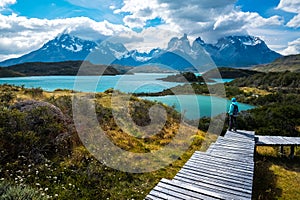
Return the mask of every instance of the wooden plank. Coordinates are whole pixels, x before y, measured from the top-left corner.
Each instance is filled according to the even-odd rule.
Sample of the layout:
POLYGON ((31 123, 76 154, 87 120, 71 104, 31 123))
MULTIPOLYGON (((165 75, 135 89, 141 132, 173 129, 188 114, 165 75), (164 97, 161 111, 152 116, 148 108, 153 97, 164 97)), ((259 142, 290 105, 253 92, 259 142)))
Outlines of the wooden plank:
POLYGON ((179 182, 174 183, 173 181, 165 179, 163 179, 159 182, 159 186, 168 191, 168 192, 172 192, 180 194, 181 198, 184 197, 186 198, 184 199, 192 199, 190 198, 197 199, 206 199, 210 200, 219 199, 225 199, 225 197, 224 196, 217 193, 204 190, 200 188, 192 187, 194 186, 184 184, 179 182))
POLYGON ((281 141, 279 141, 274 137, 268 137, 268 141, 269 139, 271 143, 276 144, 281 144, 281 141))
POLYGON ((160 195, 159 192, 158 192, 154 190, 150 191, 150 192, 145 198, 145 200, 167 200, 167 197, 165 197, 165 198, 160 195))
POLYGON ((237 167, 238 168, 244 169, 246 170, 253 171, 254 167, 254 162, 250 163, 243 162, 243 161, 227 159, 222 157, 217 157, 213 155, 207 154, 195 154, 190 158, 193 160, 203 160, 204 162, 207 161, 218 163, 220 164, 218 165, 233 165, 237 167))
POLYGON ((198 181, 190 182, 192 183, 186 182, 186 179, 180 179, 182 180, 177 179, 172 181, 177 184, 179 182, 183 183, 181 184, 189 185, 194 186, 192 187, 203 189, 203 190, 217 193, 225 197, 227 198, 225 199, 247 199, 252 192, 250 192, 247 190, 241 190, 243 191, 236 190, 236 187, 232 187, 227 185, 223 185, 215 183, 205 183, 198 181))
POLYGON ((205 173, 208 175, 210 175, 212 177, 223 177, 227 179, 231 179, 245 181, 252 181, 252 175, 240 174, 233 173, 232 171, 228 170, 223 170, 214 168, 205 168, 205 165, 202 166, 198 168, 191 166, 186 166, 181 169, 182 170, 186 172, 189 171, 189 172, 194 174, 205 173))
POLYGON ((194 163, 194 165, 198 165, 196 164, 200 162, 207 162, 210 164, 208 165, 223 166, 227 168, 233 168, 238 171, 245 171, 253 173, 253 168, 251 163, 251 166, 248 166, 248 163, 244 164, 245 163, 237 163, 227 162, 223 162, 212 160, 205 160, 207 161, 202 160, 200 161, 196 159, 191 159, 187 162, 190 163, 194 163))
POLYGON ((287 143, 287 141, 283 139, 285 138, 281 136, 275 136, 273 137, 272 137, 275 142, 281 144, 287 143))
POLYGON ((236 133, 228 132, 223 136, 223 138, 234 139, 239 139, 243 140, 250 141, 255 138, 253 137, 255 136, 249 135, 244 135, 236 133))
POLYGON ((294 145, 300 145, 300 137, 283 137, 283 138, 287 143, 285 144, 294 145))
POLYGON ((290 145, 294 143, 295 139, 293 138, 286 137, 282 137, 282 141, 281 142, 282 144, 288 146, 286 145, 290 145))
POLYGON ((254 141, 246 142, 242 143, 242 142, 235 141, 230 139, 219 139, 214 143, 216 144, 231 145, 243 147, 250 147, 255 145, 254 141))
POLYGON ((158 183, 161 184, 157 186, 149 193, 153 196, 154 196, 159 199, 173 200, 177 199, 178 200, 183 200, 188 198, 188 196, 179 194, 178 193, 171 190, 170 190, 163 188, 160 186, 162 184, 158 183))
POLYGON ((210 154, 207 154, 207 156, 200 155, 195 155, 190 158, 191 161, 207 162, 214 163, 218 165, 222 165, 235 166, 240 167, 242 169, 247 169, 245 168, 253 169, 252 166, 254 163, 254 161, 250 162, 245 162, 237 160, 231 160, 223 158, 220 158, 210 154), (210 155, 212 156, 210 157, 206 157, 210 155))
POLYGON ((233 147, 243 149, 254 149, 255 145, 253 144, 243 144, 245 145, 238 143, 234 143, 223 141, 216 141, 215 145, 229 147, 233 147))
POLYGON ((238 140, 236 139, 246 142, 255 140, 254 139, 254 137, 238 136, 240 135, 233 134, 229 134, 226 136, 223 137, 226 138, 231 139, 235 139, 238 140))
POLYGON ((228 131, 225 133, 225 137, 227 133, 227 135, 235 135, 247 137, 254 137, 255 133, 254 135, 254 132, 242 131, 232 132, 234 131, 228 131))
POLYGON ((231 146, 233 147, 248 148, 254 148, 255 144, 253 143, 244 143, 244 144, 240 142, 232 142, 228 140, 225 140, 219 139, 214 143, 217 145, 231 146))
POLYGON ((252 163, 253 161, 253 157, 246 156, 241 154, 226 153, 226 155, 224 155, 224 152, 216 151, 212 153, 214 154, 212 155, 226 157, 236 160, 239 160, 245 162, 252 163))
MULTIPOLYGON (((234 161, 243 162, 253 163, 253 160, 249 159, 251 160, 241 157, 236 157, 234 158, 233 156, 229 155, 227 155, 223 153, 224 154, 206 154, 208 155, 220 158, 234 161)), ((195 155, 202 155, 200 154, 204 152, 197 152, 196 150, 195 155)))
POLYGON ((247 182, 243 182, 230 179, 218 178, 214 178, 203 176, 199 176, 192 174, 182 172, 182 173, 177 174, 174 178, 174 180, 179 180, 187 182, 185 183, 195 184, 199 182, 200 183, 204 183, 214 185, 219 185, 220 187, 235 188, 235 190, 246 192, 244 191, 249 191, 246 193, 252 193, 252 183, 247 182))
MULTIPOLYGON (((228 177, 235 180, 252 180, 253 178, 253 174, 255 173, 248 173, 238 172, 231 170, 222 169, 222 170, 218 172, 221 176, 226 178, 228 177)), ((217 169, 219 168, 211 168, 211 170, 209 170, 206 168, 201 168, 201 170, 199 170, 199 168, 194 169, 196 168, 187 164, 184 168, 181 169, 192 171, 196 174, 199 172, 203 173, 208 172, 206 173, 214 176, 217 175, 215 171, 219 170, 217 169)))
POLYGON ((245 152, 253 154, 254 150, 254 147, 253 149, 247 148, 243 148, 235 146, 231 146, 223 145, 215 144, 213 150, 221 149, 227 151, 225 150, 235 151, 242 152, 246 153, 245 152))
POLYGON ((254 145, 240 145, 240 146, 236 144, 233 144, 221 142, 216 142, 214 145, 214 147, 217 147, 215 148, 220 147, 233 149, 240 150, 246 150, 244 151, 250 150, 254 148, 254 145))
POLYGON ((297 137, 293 140, 295 141, 295 145, 298 145, 299 147, 300 143, 300 137, 297 137))
POLYGON ((229 170, 238 174, 244 174, 253 175, 254 172, 251 170, 244 169, 234 165, 230 164, 225 164, 221 165, 216 162, 208 161, 204 161, 190 160, 185 164, 188 166, 192 166, 197 167, 204 164, 213 168, 223 169, 225 170, 229 170))
POLYGON ((173 181, 178 181, 182 182, 187 185, 191 185, 194 187, 199 188, 210 191, 219 193, 219 194, 230 197, 230 199, 238 199, 250 197, 250 198, 247 199, 251 199, 252 189, 249 185, 249 190, 245 189, 241 189, 240 185, 236 185, 232 186, 226 183, 222 183, 214 182, 210 180, 197 180, 194 178, 193 177, 190 179, 186 177, 181 177, 177 176, 173 181))
POLYGON ((219 185, 220 187, 235 188, 235 190, 241 191, 245 190, 250 192, 247 193, 251 193, 252 187, 252 183, 236 181, 234 180, 223 180, 222 178, 220 179, 207 177, 203 176, 200 177, 193 174, 181 173, 177 175, 176 175, 173 180, 181 180, 186 183, 193 184, 199 183, 200 184, 202 183, 214 185, 219 185))
POLYGON ((253 155, 251 153, 236 151, 232 150, 228 150, 226 151, 222 149, 212 149, 210 153, 210 154, 217 155, 222 155, 227 156, 238 159, 244 159, 248 160, 252 158, 253 160, 253 155))
POLYGON ((259 145, 264 146, 262 145, 269 146, 281 146, 300 145, 300 137, 292 137, 274 136, 257 136, 258 140, 256 144, 257 145, 259 145))
POLYGON ((223 137, 219 137, 218 140, 222 140, 234 142, 240 144, 251 144, 255 141, 249 140, 251 141, 247 140, 240 140, 239 138, 235 138, 223 137))
POLYGON ((214 152, 218 152, 222 153, 226 155, 231 154, 238 154, 242 156, 253 157, 253 155, 254 151, 242 151, 242 150, 240 151, 236 149, 231 149, 224 147, 219 147, 217 146, 208 153, 210 154, 214 154, 214 152))
POLYGON ((219 141, 221 141, 219 142, 223 141, 227 143, 233 143, 243 145, 250 145, 254 144, 254 141, 250 140, 251 141, 247 140, 240 140, 237 138, 232 138, 220 137, 216 140, 219 141))

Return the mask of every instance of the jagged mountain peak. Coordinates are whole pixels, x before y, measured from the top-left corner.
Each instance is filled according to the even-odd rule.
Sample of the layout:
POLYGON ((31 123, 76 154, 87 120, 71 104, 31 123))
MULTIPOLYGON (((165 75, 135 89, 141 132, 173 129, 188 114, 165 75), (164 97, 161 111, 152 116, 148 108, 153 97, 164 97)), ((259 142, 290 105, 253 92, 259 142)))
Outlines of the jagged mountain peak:
POLYGON ((195 43, 202 44, 200 45, 205 44, 206 44, 202 39, 201 37, 197 37, 194 42, 195 43))
POLYGON ((109 41, 104 41, 97 45, 98 52, 97 50, 98 53, 102 54, 102 56, 109 55, 112 57, 115 57, 116 59, 120 59, 124 56, 126 56, 128 55, 128 51, 126 47, 121 43, 116 43, 109 41), (100 49, 100 53, 99 51, 100 49))
POLYGON ((64 33, 59 35, 45 44, 43 46, 41 50, 45 50, 46 52, 49 48, 52 52, 55 49, 60 50, 64 50, 74 52, 79 52, 83 51, 90 52, 98 45, 95 42, 87 40, 80 39, 79 37, 73 36, 69 34, 64 33))
POLYGON ((241 45, 250 46, 261 45, 259 44, 265 45, 264 41, 262 40, 258 37, 246 35, 241 35, 237 36, 227 36, 219 39, 216 45, 217 46, 224 45, 222 44, 241 45))
POLYGON ((170 40, 168 44, 167 51, 178 53, 182 53, 191 55, 195 53, 192 52, 192 46, 191 48, 190 42, 187 36, 187 34, 184 34, 181 38, 175 37, 170 40))

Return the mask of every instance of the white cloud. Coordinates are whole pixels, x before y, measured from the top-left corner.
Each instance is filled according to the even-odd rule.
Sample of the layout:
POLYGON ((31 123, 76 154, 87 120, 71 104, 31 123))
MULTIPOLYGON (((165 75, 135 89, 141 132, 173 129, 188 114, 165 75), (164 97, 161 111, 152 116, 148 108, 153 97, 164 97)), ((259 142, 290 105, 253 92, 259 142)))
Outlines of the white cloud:
POLYGON ((162 48, 166 48, 171 38, 176 37, 181 37, 182 35, 181 33, 163 29, 164 27, 150 27, 146 29, 139 33, 133 32, 124 32, 117 36, 112 38, 113 41, 123 43, 126 47, 127 49, 132 50, 138 50, 142 52, 148 52, 153 49, 158 47, 162 48))
POLYGON ((165 27, 169 27, 171 31, 186 33, 194 37, 201 36, 206 42, 214 42, 221 37, 234 34, 246 34, 250 30, 257 27, 281 26, 284 23, 280 16, 273 16, 269 18, 265 18, 254 12, 243 12, 239 10, 239 8, 234 5, 237 0, 183 0, 147 0, 143 1, 137 0, 124 0, 124 5, 119 9, 115 10, 115 13, 127 13, 123 20, 126 25, 131 28, 137 27, 138 28, 143 28, 146 24, 148 20, 159 18, 163 20, 165 27))
POLYGON ((300 26, 300 14, 297 15, 293 18, 287 23, 287 26, 293 28, 299 28, 300 26))
POLYGON ((300 1, 298 0, 281 0, 278 6, 277 5, 277 9, 280 9, 287 12, 292 13, 296 13, 297 15, 292 18, 287 24, 288 27, 295 28, 299 28, 300 26, 300 1))
POLYGON ((116 14, 123 13, 127 13, 123 20, 125 25, 131 28, 143 28, 146 24, 147 21, 150 20, 157 18, 162 18, 160 19, 166 20, 165 16, 168 12, 168 8, 167 10, 165 4, 160 4, 155 0, 124 0, 124 2, 123 6, 119 9, 114 10, 115 15, 116 14))
POLYGON ((278 6, 277 5, 277 9, 279 9, 283 10, 287 12, 294 13, 300 13, 300 1, 296 0, 280 0, 280 2, 278 6))
POLYGON ((104 36, 109 36, 125 31, 129 31, 129 29, 121 25, 112 24, 106 21, 97 22, 86 17, 80 17, 61 19, 48 20, 48 19, 29 18, 18 16, 14 14, 6 16, 0 14, 0 51, 2 55, 17 54, 23 54, 31 51, 41 47, 44 43, 53 38, 60 33, 64 31, 80 37, 86 39, 98 39, 104 36))
POLYGON ((0 0, 0 9, 8 6, 9 5, 15 4, 17 1, 15 0, 0 0))
POLYGON ((269 26, 274 25, 279 25, 283 24, 283 22, 279 16, 274 16, 270 18, 265 18, 261 17, 258 13, 245 12, 237 11, 239 12, 234 11, 230 13, 230 14, 218 17, 215 23, 213 28, 214 30, 221 29, 227 30, 230 29, 245 29, 259 27, 267 25, 269 26))
POLYGON ((297 39, 293 41, 288 43, 288 47, 281 52, 283 55, 287 55, 298 54, 300 53, 300 38, 297 39))

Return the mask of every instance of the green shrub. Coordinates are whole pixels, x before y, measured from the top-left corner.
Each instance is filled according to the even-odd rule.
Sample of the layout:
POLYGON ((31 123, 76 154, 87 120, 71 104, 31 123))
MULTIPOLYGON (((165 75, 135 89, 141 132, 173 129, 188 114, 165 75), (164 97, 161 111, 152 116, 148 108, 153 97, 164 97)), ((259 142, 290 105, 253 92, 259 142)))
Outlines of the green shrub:
POLYGON ((39 191, 29 187, 30 186, 18 186, 12 185, 3 181, 1 181, 0 184, 0 199, 7 200, 43 200, 47 199, 45 194, 42 195, 39 191))
POLYGON ((299 104, 279 103, 275 103, 253 109, 245 112, 242 112, 238 119, 238 128, 248 130, 255 130, 257 135, 271 135, 292 136, 300 136, 299 130, 298 132, 297 127, 300 123, 300 108, 299 104))
POLYGON ((28 88, 24 89, 24 94, 28 94, 32 97, 34 98, 38 97, 42 97, 43 93, 43 89, 39 87, 37 88, 28 88))

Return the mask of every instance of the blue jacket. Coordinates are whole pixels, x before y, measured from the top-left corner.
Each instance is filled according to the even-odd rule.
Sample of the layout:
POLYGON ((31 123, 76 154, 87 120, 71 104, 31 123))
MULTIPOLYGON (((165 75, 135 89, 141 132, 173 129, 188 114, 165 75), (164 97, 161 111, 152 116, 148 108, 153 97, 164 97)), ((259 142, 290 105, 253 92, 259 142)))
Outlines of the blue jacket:
POLYGON ((237 102, 232 102, 230 105, 228 113, 229 115, 233 115, 234 107, 234 105, 238 105, 237 102))

